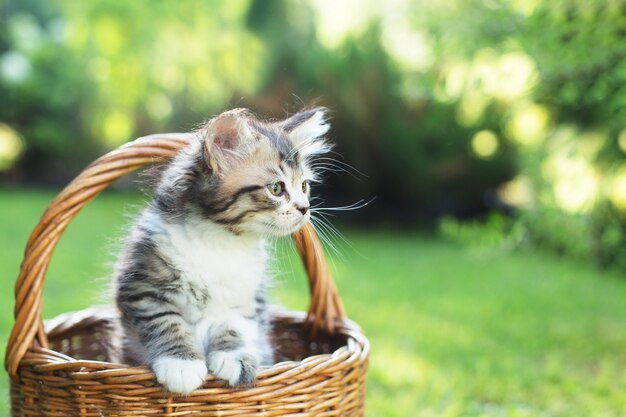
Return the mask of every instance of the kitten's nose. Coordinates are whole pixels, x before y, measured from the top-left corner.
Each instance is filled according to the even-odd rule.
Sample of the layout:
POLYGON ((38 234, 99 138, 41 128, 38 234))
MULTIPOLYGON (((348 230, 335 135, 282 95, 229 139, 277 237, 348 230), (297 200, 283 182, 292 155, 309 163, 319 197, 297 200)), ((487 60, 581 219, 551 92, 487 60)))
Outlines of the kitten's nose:
POLYGON ((309 206, 302 206, 296 205, 297 210, 301 212, 304 216, 306 214, 309 209, 309 206))

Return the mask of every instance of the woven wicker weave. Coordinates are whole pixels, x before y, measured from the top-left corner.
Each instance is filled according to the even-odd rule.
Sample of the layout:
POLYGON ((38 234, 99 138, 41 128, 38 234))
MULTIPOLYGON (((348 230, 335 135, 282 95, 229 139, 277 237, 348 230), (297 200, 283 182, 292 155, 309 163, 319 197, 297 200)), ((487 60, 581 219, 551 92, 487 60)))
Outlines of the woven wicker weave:
POLYGON ((359 328, 345 317, 341 301, 327 268, 320 243, 311 227, 304 227, 294 238, 309 278, 311 303, 308 313, 280 312, 272 318, 272 339, 282 362, 259 371, 254 388, 232 389, 210 375, 202 387, 187 397, 174 396, 162 389, 149 369, 107 362, 113 311, 101 309, 91 309, 62 315, 44 324, 42 320, 42 289, 45 276, 54 248, 68 224, 83 206, 116 179, 146 164, 167 160, 188 143, 189 134, 168 134, 150 136, 133 141, 102 157, 90 165, 53 200, 29 238, 15 291, 15 323, 7 346, 6 366, 11 378, 11 416, 180 416, 190 414, 206 416, 359 416, 364 414, 365 382, 369 345, 359 328))

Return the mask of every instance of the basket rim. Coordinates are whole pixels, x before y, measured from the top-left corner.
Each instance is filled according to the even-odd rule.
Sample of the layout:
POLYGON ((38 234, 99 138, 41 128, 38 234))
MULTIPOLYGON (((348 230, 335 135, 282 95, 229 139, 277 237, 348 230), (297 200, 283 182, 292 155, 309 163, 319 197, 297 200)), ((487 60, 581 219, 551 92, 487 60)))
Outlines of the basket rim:
MULTIPOLYGON (((87 386, 100 380, 113 381, 126 385, 129 390, 137 389, 139 394, 168 398, 191 397, 200 397, 208 395, 224 394, 231 398, 236 398, 265 395, 276 390, 276 383, 287 378, 303 379, 324 371, 329 371, 338 366, 344 367, 351 363, 357 364, 368 360, 370 347, 369 341, 358 324, 347 318, 342 318, 336 321, 336 335, 346 336, 346 343, 336 349, 331 353, 311 355, 301 360, 282 361, 270 366, 262 366, 258 372, 253 386, 242 388, 232 388, 210 373, 202 386, 188 395, 182 396, 165 391, 157 381, 153 372, 146 366, 135 366, 105 361, 76 359, 49 348, 33 346, 26 352, 17 371, 17 378, 26 367, 30 372, 40 373, 62 372, 69 382, 87 386), (150 387, 133 383, 151 381, 155 383, 150 387)), ((47 334, 59 334, 85 319, 94 318, 93 314, 105 313, 107 309, 90 307, 86 309, 64 313, 45 321, 47 334), (66 324, 69 319, 74 319, 74 324, 66 324)), ((306 312, 281 309, 271 311, 271 320, 281 320, 306 325, 306 312)), ((103 315, 100 320, 107 319, 103 315)))

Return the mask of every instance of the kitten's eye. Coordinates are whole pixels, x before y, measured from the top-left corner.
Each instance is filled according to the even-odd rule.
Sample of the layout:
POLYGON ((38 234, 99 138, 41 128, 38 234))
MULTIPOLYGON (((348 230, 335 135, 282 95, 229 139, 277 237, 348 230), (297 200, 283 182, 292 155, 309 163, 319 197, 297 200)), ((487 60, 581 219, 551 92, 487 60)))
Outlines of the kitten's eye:
POLYGON ((309 185, 308 181, 304 180, 306 181, 303 181, 302 185, 302 189, 303 193, 307 193, 308 189, 309 189, 309 185))
POLYGON ((272 194, 276 196, 280 196, 284 192, 285 186, 284 182, 280 181, 281 182, 276 182, 271 184, 267 186, 268 189, 271 193, 272 194))

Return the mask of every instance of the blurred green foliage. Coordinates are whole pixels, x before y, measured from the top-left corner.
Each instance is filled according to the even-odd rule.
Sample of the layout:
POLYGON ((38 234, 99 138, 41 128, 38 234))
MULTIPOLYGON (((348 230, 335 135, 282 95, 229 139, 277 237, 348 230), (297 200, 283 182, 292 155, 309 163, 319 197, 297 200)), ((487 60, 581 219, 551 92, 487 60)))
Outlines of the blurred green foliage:
POLYGON ((350 217, 382 223, 428 222, 445 214, 467 219, 496 209, 512 214, 529 242, 608 265, 620 263, 626 246, 626 28, 626 11, 622 1, 474 0, 416 1, 246 0, 223 2, 75 1, 11 0, 3 4, 0 36, 0 171, 5 182, 63 183, 72 177, 91 159, 131 138, 160 131, 190 130, 201 121, 229 107, 245 106, 269 117, 280 117, 305 105, 324 104, 333 111, 333 138, 344 161, 366 174, 327 176, 326 204, 346 204, 376 196, 375 204, 350 217))

